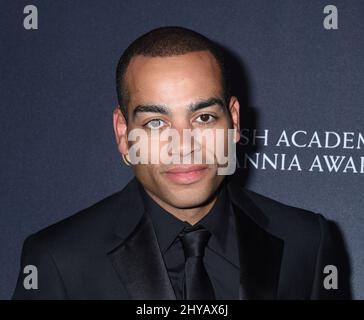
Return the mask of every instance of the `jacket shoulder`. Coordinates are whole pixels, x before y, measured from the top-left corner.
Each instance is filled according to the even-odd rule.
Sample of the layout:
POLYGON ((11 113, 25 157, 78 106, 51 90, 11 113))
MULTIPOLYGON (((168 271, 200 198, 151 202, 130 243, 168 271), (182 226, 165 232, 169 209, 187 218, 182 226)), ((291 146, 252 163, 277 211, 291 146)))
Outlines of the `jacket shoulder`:
POLYGON ((127 224, 129 215, 128 210, 131 206, 130 202, 135 200, 130 194, 133 187, 134 182, 132 180, 125 188, 108 196, 84 209, 79 211, 68 217, 45 228, 28 237, 46 243, 49 248, 54 248, 62 246, 71 247, 89 247, 98 243, 109 242, 113 234, 112 230, 114 229, 116 223, 121 220, 127 224))
POLYGON ((308 210, 289 205, 276 200, 248 189, 244 188, 244 192, 249 198, 269 220, 269 229, 274 233, 284 238, 291 237, 301 237, 308 240, 314 238, 319 241, 323 226, 328 222, 321 214, 308 210))

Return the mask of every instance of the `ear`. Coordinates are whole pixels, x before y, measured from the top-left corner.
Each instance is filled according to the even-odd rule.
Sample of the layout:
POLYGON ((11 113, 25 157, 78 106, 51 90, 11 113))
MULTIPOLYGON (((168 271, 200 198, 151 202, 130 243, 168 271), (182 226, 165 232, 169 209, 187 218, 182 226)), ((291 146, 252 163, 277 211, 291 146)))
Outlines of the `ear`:
POLYGON ((236 130, 236 132, 234 142, 237 143, 240 139, 240 105, 238 100, 237 97, 233 96, 230 99, 229 105, 229 109, 232 121, 233 128, 237 129, 236 130))
POLYGON ((121 111, 119 106, 118 106, 114 109, 113 114, 113 125, 116 142, 119 152, 125 155, 129 154, 128 153, 128 147, 127 126, 127 122, 122 112, 121 111))

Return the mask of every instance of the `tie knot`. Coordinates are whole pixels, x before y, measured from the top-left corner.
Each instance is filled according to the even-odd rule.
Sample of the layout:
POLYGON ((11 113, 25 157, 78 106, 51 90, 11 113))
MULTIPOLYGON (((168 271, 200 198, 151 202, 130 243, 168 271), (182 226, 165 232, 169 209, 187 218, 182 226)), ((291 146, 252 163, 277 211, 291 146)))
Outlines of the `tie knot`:
POLYGON ((204 251, 211 234, 209 231, 202 226, 198 225, 199 226, 185 227, 179 236, 181 240, 183 247, 186 259, 190 257, 196 257, 200 256, 200 257, 204 256, 204 251))

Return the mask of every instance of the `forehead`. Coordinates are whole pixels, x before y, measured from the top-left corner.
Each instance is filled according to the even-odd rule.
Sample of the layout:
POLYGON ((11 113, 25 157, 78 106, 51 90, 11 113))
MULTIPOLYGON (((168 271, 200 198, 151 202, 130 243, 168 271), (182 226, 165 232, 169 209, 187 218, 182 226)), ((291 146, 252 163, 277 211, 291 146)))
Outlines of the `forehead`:
POLYGON ((221 95, 221 71, 213 55, 208 51, 198 51, 181 55, 166 57, 146 57, 140 55, 132 58, 125 74, 125 83, 127 87, 129 95, 129 106, 133 106, 137 103, 162 103, 170 105, 183 104, 190 103, 199 98, 207 98, 212 95, 221 95))

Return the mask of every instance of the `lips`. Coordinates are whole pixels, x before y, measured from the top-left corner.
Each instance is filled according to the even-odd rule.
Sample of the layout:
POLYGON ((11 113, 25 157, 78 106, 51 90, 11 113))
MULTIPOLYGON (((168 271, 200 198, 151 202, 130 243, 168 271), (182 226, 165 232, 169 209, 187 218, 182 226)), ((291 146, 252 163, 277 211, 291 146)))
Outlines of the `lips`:
POLYGON ((166 177, 173 182, 179 184, 189 184, 194 183, 202 179, 207 173, 209 169, 210 168, 206 165, 185 165, 181 166, 175 166, 169 169, 165 172, 166 177))

